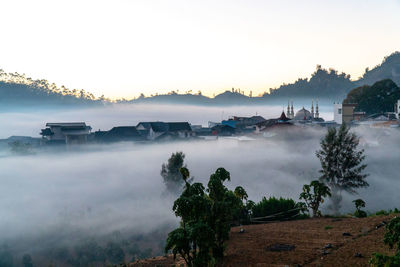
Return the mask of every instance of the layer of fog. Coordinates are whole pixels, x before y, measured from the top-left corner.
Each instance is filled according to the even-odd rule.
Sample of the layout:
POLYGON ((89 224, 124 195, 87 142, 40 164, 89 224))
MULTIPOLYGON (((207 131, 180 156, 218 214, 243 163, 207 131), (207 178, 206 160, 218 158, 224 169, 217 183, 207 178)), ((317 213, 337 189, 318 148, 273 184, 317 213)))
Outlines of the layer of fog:
MULTIPOLYGON (((45 127, 46 122, 69 122, 83 121, 92 127, 94 131, 99 129, 104 130, 108 130, 115 126, 134 126, 141 121, 188 121, 190 124, 207 126, 208 121, 220 121, 223 119, 227 119, 232 116, 247 116, 260 115, 267 119, 280 117, 282 110, 286 110, 287 103, 282 103, 282 106, 239 106, 217 107, 178 105, 129 104, 123 104, 91 109, 67 110, 59 110, 40 109, 28 112, 8 112, 4 111, 0 113, 0 123, 3 127, 0 128, 0 138, 7 138, 14 135, 39 137, 40 129, 45 127)), ((332 111, 332 106, 326 105, 320 107, 321 116, 329 121, 333 118, 332 111)), ((295 108, 295 112, 303 107, 298 102, 295 108)), ((311 102, 304 107, 310 110, 311 102)))
MULTIPOLYGON (((227 184, 231 189, 240 184, 246 189, 251 200, 258 201, 264 196, 290 197, 297 200, 303 184, 319 177, 319 161, 314 154, 326 129, 313 129, 308 132, 307 138, 302 137, 282 140, 272 138, 246 142, 228 139, 213 141, 178 142, 158 144, 139 144, 125 143, 98 146, 90 145, 76 151, 53 152, 37 150, 35 155, 1 157, 0 162, 0 242, 17 246, 23 252, 31 253, 33 245, 39 243, 50 245, 76 242, 88 236, 101 236, 117 230, 123 233, 148 233, 166 226, 176 226, 178 222, 171 209, 174 198, 163 195, 164 187, 159 173, 161 166, 173 152, 182 151, 186 154, 186 162, 195 180, 205 183, 211 173, 221 166, 230 171, 232 180, 227 184)), ((369 188, 359 190, 359 195, 344 195, 342 212, 353 211, 352 199, 359 198, 365 199, 369 211, 394 208, 398 204, 400 185, 398 178, 400 154, 398 150, 400 135, 398 129, 381 129, 357 128, 356 132, 361 136, 361 142, 366 151, 366 158, 369 188)), ((176 109, 164 106, 165 110, 147 110, 135 113, 133 107, 118 108, 107 113, 103 110, 84 110, 80 116, 78 111, 48 114, 42 120, 46 121, 65 120, 87 120, 106 128, 116 124, 127 124, 131 121, 148 120, 174 120, 171 118, 187 119, 195 123, 219 119, 220 109, 206 109, 182 106, 176 109)), ((24 132, 39 123, 41 113, 19 114, 8 120, 2 117, 3 125, 2 135, 10 136, 12 130, 24 132)), ((282 107, 264 107, 262 115, 266 117, 278 117, 282 107)), ((253 111, 250 107, 231 114, 248 115, 253 111)))

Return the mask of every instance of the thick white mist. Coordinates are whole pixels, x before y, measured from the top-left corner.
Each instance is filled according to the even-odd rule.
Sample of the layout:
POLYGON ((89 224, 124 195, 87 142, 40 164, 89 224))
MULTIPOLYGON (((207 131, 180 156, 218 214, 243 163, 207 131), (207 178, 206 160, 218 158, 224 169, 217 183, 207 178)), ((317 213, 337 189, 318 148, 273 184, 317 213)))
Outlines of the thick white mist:
MULTIPOLYGON (((307 138, 301 137, 281 140, 275 139, 262 139, 254 141, 241 141, 220 138, 216 141, 200 141, 145 144, 122 143, 110 145, 90 145, 66 151, 45 151, 37 150, 35 155, 19 156, 4 156, 0 158, 0 243, 5 242, 20 246, 21 251, 29 251, 38 240, 42 243, 51 239, 56 244, 73 242, 86 236, 104 235, 117 230, 127 233, 147 233, 168 225, 176 225, 178 221, 172 211, 173 197, 164 195, 164 186, 159 173, 161 166, 173 152, 182 151, 186 154, 186 163, 196 181, 206 183, 211 173, 219 167, 225 167, 231 174, 231 182, 226 183, 231 189, 240 184, 246 189, 251 200, 258 201, 264 196, 290 197, 297 200, 303 184, 318 178, 319 162, 315 154, 326 128, 308 130, 307 138)), ((400 184, 398 179, 400 156, 398 149, 400 133, 397 129, 383 129, 356 128, 365 149, 369 187, 359 190, 359 195, 344 195, 342 212, 353 211, 352 199, 363 198, 367 204, 366 210, 373 211, 398 207, 400 184)), ((143 120, 171 120, 190 120, 202 124, 206 121, 218 119, 220 108, 191 107, 183 106, 175 108, 163 106, 164 110, 141 110, 137 107, 122 107, 106 110, 83 110, 81 114, 77 111, 47 113, 42 121, 75 120, 90 121, 102 128, 109 128, 115 125, 133 123, 143 120)), ((3 125, 12 125, 2 128, 2 135, 12 135, 11 130, 25 132, 41 124, 40 119, 41 112, 31 114, 10 114, 13 119, 7 120, 2 116, 3 125)), ((265 107, 264 113, 258 113, 267 117, 277 117, 281 107, 265 107)), ((252 107, 238 111, 237 115, 251 115, 252 107)))

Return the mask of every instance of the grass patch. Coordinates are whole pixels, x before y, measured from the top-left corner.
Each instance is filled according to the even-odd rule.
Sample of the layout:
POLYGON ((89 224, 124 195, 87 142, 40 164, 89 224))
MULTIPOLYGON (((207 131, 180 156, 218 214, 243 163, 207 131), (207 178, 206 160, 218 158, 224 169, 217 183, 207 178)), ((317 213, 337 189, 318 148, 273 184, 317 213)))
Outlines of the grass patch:
POLYGON ((328 225, 324 227, 325 230, 329 230, 334 228, 333 227, 329 225, 328 225))

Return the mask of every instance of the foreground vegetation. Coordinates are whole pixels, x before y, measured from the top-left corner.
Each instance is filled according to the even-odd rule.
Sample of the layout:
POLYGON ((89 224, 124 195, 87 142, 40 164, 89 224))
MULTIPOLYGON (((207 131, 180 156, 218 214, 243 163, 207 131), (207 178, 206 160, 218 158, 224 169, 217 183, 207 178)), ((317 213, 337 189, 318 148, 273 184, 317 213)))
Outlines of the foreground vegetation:
MULTIPOLYGON (((166 244, 165 251, 172 251, 174 258, 179 253, 188 266, 212 266, 223 261, 225 243, 229 238, 229 231, 234 222, 238 222, 242 224, 262 222, 273 220, 285 220, 301 218, 300 213, 306 213, 310 209, 315 217, 321 216, 320 206, 324 201, 324 197, 330 197, 333 204, 331 208, 334 214, 339 214, 342 191, 356 194, 356 189, 368 186, 366 180, 367 174, 362 173, 366 166, 363 162, 365 157, 363 150, 357 150, 358 138, 344 123, 339 129, 329 128, 325 138, 321 140, 321 149, 315 153, 321 162, 320 179, 303 186, 303 190, 299 198, 306 201, 297 203, 292 199, 288 199, 271 197, 268 199, 264 197, 258 204, 247 200, 248 196, 243 187, 238 187, 233 191, 229 190, 223 183, 230 180, 230 173, 223 168, 219 168, 210 178, 206 189, 202 183, 189 183, 190 174, 184 163, 185 155, 181 152, 173 153, 167 164, 162 165, 161 175, 168 191, 175 193, 183 181, 184 185, 183 191, 174 203, 173 208, 175 215, 181 218, 180 227, 169 233, 166 244), (176 172, 179 167, 180 173, 176 172)), ((365 202, 358 198, 355 202, 358 216, 365 215, 360 207, 365 207, 365 202)))
POLYGON ((395 256, 389 256, 378 253, 374 254, 370 261, 371 266, 376 267, 396 267, 400 266, 400 217, 395 217, 386 225, 386 229, 384 239, 384 243, 390 247, 391 249, 395 248, 395 256))

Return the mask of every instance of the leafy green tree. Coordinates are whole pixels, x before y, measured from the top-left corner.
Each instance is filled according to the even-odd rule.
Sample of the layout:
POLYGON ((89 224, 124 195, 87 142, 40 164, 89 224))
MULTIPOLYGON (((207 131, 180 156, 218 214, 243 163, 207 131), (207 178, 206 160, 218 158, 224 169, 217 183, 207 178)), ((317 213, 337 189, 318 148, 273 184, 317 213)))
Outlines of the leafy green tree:
POLYGON ((251 209, 254 205, 254 201, 248 200, 248 195, 244 188, 240 186, 237 186, 234 191, 235 196, 239 199, 241 200, 240 206, 237 210, 237 212, 234 216, 233 221, 237 224, 249 224, 250 222, 251 213, 251 209))
POLYGON ((168 191, 175 194, 180 192, 181 191, 184 184, 184 182, 181 172, 180 174, 180 169, 182 168, 186 168, 186 165, 184 164, 185 154, 182 152, 175 152, 177 153, 172 153, 171 157, 169 158, 167 163, 162 164, 161 172, 160 173, 162 177, 168 191))
POLYGON ((362 173, 367 165, 362 163, 365 158, 364 150, 357 150, 359 140, 355 133, 351 133, 349 127, 343 123, 339 129, 333 127, 329 128, 327 133, 321 141, 321 149, 316 152, 321 164, 321 175, 320 180, 327 184, 331 191, 332 206, 331 207, 335 214, 339 213, 342 197, 341 192, 345 191, 349 193, 356 193, 356 189, 369 186, 369 185, 366 181, 367 174, 362 173))
MULTIPOLYGON (((224 243, 229 239, 229 235, 232 219, 233 221, 234 215, 242 206, 242 202, 240 198, 236 197, 235 193, 227 189, 223 183, 226 181, 230 181, 230 173, 223 168, 218 168, 215 173, 210 176, 207 191, 211 200, 211 207, 210 218, 208 223, 215 233, 215 238, 213 250, 213 256, 218 259, 223 259, 224 243)), ((247 193, 243 190, 245 196, 247 193)))
MULTIPOLYGON (((174 203, 173 208, 175 215, 181 218, 180 227, 169 233, 166 243, 165 250, 167 252, 171 250, 175 257, 180 254, 188 266, 210 266, 222 260, 225 247, 225 243, 229 238, 229 233, 232 221, 234 216, 243 205, 242 199, 235 195, 233 191, 227 189, 223 183, 230 180, 230 176, 229 172, 222 168, 217 169, 215 173, 211 175, 206 189, 201 183, 195 183, 191 184, 189 181, 190 174, 187 168, 181 168, 181 173, 185 184, 183 192, 180 196, 174 203)), ((248 194, 245 191, 237 188, 243 198, 248 194)))
POLYGON ((207 220, 204 218, 210 209, 211 204, 204 191, 205 189, 201 183, 196 183, 190 184, 188 180, 190 174, 187 168, 181 168, 182 177, 185 183, 184 189, 181 195, 174 203, 173 210, 176 216, 181 217, 181 223, 180 227, 169 233, 166 243, 165 252, 172 250, 175 259, 177 254, 180 254, 188 266, 207 266, 213 259, 209 252, 212 245, 214 233, 209 225, 207 225, 207 220))
POLYGON ((321 212, 319 211, 320 203, 321 205, 324 201, 324 197, 326 197, 331 196, 330 189, 323 183, 317 180, 313 180, 308 186, 307 184, 303 186, 303 191, 300 195, 300 199, 304 200, 307 206, 307 207, 311 209, 313 213, 313 217, 319 217, 321 216, 321 212))
POLYGON ((246 200, 247 202, 248 197, 247 193, 243 187, 239 186, 235 188, 234 193, 235 195, 243 201, 246 200))
POLYGON ((355 203, 356 210, 354 214, 356 217, 360 218, 367 217, 367 213, 360 208, 364 208, 366 204, 362 199, 355 199, 357 200, 353 200, 354 205, 355 203))

